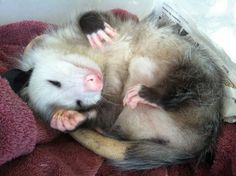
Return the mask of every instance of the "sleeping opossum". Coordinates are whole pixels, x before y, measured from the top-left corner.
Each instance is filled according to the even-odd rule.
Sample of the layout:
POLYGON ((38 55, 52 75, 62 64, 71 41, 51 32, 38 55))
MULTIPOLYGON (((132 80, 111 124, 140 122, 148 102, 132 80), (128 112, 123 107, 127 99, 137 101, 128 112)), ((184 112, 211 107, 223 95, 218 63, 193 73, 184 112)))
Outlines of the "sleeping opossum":
POLYGON ((128 18, 124 20, 113 14, 108 12, 103 13, 92 11, 81 16, 73 23, 45 34, 34 42, 32 46, 26 50, 20 69, 26 72, 26 76, 30 74, 28 83, 24 85, 21 94, 28 99, 29 104, 46 120, 52 121, 52 116, 64 120, 54 121, 53 126, 63 130, 73 129, 76 125, 81 124, 88 128, 98 128, 109 137, 103 136, 88 130, 79 130, 71 133, 74 138, 95 152, 113 160, 114 165, 126 169, 145 169, 184 162, 192 158, 202 156, 213 147, 220 129, 222 118, 222 110, 224 90, 223 86, 224 74, 214 61, 209 53, 189 40, 186 36, 178 35, 178 26, 171 24, 167 21, 159 20, 153 15, 139 22, 128 18), (110 25, 117 31, 117 35, 112 36, 112 42, 104 43, 93 41, 88 41, 86 37, 90 38, 101 30, 106 33, 106 24, 110 25), (52 114, 59 110, 60 114, 55 116, 52 114), (89 42, 93 47, 89 47, 89 42))

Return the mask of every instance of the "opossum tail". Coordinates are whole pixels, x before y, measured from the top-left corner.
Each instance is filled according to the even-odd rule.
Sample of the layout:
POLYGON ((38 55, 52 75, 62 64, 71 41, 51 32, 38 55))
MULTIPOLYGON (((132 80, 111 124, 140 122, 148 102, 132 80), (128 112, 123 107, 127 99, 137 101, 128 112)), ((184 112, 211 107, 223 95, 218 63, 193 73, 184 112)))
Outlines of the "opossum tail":
POLYGON ((190 153, 180 149, 174 148, 164 144, 156 142, 148 141, 120 141, 112 138, 106 137, 94 131, 85 129, 80 129, 70 133, 74 139, 75 139, 84 146, 91 150, 97 154, 106 158, 110 160, 114 166, 118 167, 124 170, 130 170, 135 169, 137 170, 148 169, 165 165, 178 164, 185 162, 190 159, 194 157, 194 155, 190 153))

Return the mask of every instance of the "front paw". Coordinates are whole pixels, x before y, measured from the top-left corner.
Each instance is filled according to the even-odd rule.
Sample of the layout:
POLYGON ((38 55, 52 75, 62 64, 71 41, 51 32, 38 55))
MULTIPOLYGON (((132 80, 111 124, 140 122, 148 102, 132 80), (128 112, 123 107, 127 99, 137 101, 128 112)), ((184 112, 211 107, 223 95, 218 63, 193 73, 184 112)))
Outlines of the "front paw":
POLYGON ((140 84, 138 84, 127 91, 125 96, 123 100, 123 105, 126 106, 126 105, 130 107, 131 109, 135 109, 136 108, 138 104, 143 104, 148 105, 152 107, 158 107, 157 105, 148 101, 141 97, 140 98, 139 92, 141 91, 142 87, 142 85, 140 84))
POLYGON ((86 120, 86 117, 82 114, 76 111, 70 110, 60 109, 55 112, 51 120, 50 125, 53 128, 63 132, 68 131, 70 131, 76 129, 77 126, 86 120))
POLYGON ((105 23, 104 24, 104 29, 98 29, 97 31, 90 34, 87 34, 86 36, 89 42, 91 47, 94 48, 102 48, 103 44, 103 42, 113 43, 112 42, 112 38, 117 34, 115 29, 112 28, 109 24, 105 23))

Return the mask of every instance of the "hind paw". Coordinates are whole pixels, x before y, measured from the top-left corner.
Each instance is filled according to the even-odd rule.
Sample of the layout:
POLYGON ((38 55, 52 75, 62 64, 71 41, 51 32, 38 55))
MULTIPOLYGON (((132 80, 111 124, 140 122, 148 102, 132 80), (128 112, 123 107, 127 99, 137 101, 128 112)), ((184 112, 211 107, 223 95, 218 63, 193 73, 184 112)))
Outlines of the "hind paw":
POLYGON ((156 104, 149 102, 143 98, 139 96, 139 93, 142 88, 142 85, 140 84, 138 84, 127 91, 125 96, 123 100, 123 104, 124 106, 126 105, 130 107, 131 109, 135 109, 136 108, 138 104, 143 104, 148 105, 152 107, 159 107, 156 104))
POLYGON ((94 48, 102 48, 103 44, 103 42, 113 43, 112 42, 112 38, 117 34, 115 29, 112 28, 109 24, 105 23, 104 22, 104 27, 106 28, 102 29, 104 30, 100 29, 97 31, 91 34, 87 34, 86 36, 89 42, 91 47, 94 48))
POLYGON ((57 111, 56 111, 53 116, 50 123, 50 126, 53 128, 63 132, 68 131, 74 130, 78 125, 85 121, 86 117, 82 114, 76 111, 71 110, 67 110, 61 109, 57 111))

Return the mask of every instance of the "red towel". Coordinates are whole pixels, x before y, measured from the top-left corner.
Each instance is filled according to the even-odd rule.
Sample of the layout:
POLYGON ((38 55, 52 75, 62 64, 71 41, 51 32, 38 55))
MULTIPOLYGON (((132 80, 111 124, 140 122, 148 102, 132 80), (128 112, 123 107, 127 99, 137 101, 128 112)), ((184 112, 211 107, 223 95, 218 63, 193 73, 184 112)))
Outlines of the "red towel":
MULTIPOLYGON (((225 124, 217 145, 214 162, 210 165, 201 164, 197 166, 195 161, 190 162, 182 165, 178 165, 143 171, 136 171, 122 172, 104 162, 102 158, 94 154, 81 146, 68 135, 59 135, 59 133, 51 129, 46 125, 35 118, 31 110, 11 89, 8 84, 4 79, 0 78, 0 176, 27 176, 31 175, 40 176, 75 176, 81 175, 94 176, 92 175, 103 176, 111 175, 116 176, 139 176, 143 175, 154 176, 189 176, 196 175, 200 176, 217 175, 236 175, 236 124, 225 124)), ((34 21, 26 21, 7 25, 0 26, 0 74, 14 66, 15 62, 31 39, 40 34, 49 27, 47 24, 34 21)))

